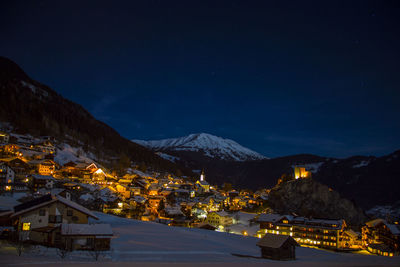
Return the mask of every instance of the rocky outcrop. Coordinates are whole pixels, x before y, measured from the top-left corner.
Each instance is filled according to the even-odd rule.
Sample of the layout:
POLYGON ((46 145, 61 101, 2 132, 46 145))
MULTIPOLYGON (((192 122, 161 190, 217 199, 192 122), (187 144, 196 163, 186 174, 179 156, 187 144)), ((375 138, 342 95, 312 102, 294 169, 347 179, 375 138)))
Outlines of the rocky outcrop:
POLYGON ((342 197, 335 191, 326 186, 319 183, 312 179, 300 179, 298 180, 293 180, 282 184, 272 189, 269 196, 269 202, 272 209, 281 214, 295 214, 308 217, 332 219, 345 219, 348 225, 358 226, 362 224, 366 219, 363 211, 352 202, 342 197))

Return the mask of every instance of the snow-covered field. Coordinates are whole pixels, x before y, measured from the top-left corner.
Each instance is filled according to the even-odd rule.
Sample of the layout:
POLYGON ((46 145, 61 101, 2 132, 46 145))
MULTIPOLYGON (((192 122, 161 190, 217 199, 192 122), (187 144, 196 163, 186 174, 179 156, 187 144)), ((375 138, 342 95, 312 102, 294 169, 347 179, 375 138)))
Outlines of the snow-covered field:
POLYGON ((400 266, 400 257, 389 258, 376 256, 339 253, 300 247, 296 249, 297 261, 274 261, 262 259, 234 257, 231 253, 235 253, 245 255, 260 256, 260 249, 255 245, 258 239, 251 237, 247 237, 198 229, 171 227, 164 225, 121 218, 100 213, 96 213, 102 223, 110 223, 115 234, 112 240, 112 250, 100 258, 98 262, 86 252, 73 252, 63 259, 58 256, 55 249, 38 248, 30 252, 23 253, 21 257, 16 255, 15 249, 3 244, 0 248, 0 266, 123 266, 167 266, 171 265, 180 266, 316 266, 400 266))

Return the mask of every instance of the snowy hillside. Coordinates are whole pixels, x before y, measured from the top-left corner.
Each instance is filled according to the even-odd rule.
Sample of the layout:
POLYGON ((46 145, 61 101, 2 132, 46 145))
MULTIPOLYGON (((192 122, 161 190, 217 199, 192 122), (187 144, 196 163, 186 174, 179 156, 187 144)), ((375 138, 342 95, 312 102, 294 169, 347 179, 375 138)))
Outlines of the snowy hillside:
POLYGON ((142 140, 131 140, 134 142, 152 149, 156 151, 174 150, 175 151, 188 151, 203 152, 207 156, 213 158, 217 158, 225 160, 244 161, 264 159, 267 158, 256 152, 244 147, 232 140, 219 137, 204 133, 194 134, 184 137, 167 139, 146 141, 142 140))
POLYGON ((92 223, 107 223, 111 225, 114 236, 111 242, 111 250, 100 257, 97 263, 87 251, 75 251, 69 254, 63 260, 58 256, 56 249, 50 248, 36 247, 35 250, 24 252, 19 258, 16 254, 15 249, 5 243, 0 249, 0 266, 6 266, 40 266, 98 266, 231 266, 305 266, 309 267, 324 266, 399 266, 400 257, 393 258, 346 253, 338 253, 302 247, 296 248, 296 261, 275 261, 259 258, 237 257, 231 253, 256 257, 260 256, 260 250, 256 245, 259 239, 251 237, 192 228, 170 227, 165 225, 117 217, 96 212, 96 216, 100 217, 100 221, 92 221, 92 223))
POLYGON ((70 145, 66 144, 62 144, 57 148, 57 152, 55 157, 54 159, 58 164, 63 165, 66 163, 71 162, 76 162, 74 163, 83 162, 90 163, 95 162, 95 156, 92 154, 85 153, 82 149, 82 148, 71 147, 70 145))

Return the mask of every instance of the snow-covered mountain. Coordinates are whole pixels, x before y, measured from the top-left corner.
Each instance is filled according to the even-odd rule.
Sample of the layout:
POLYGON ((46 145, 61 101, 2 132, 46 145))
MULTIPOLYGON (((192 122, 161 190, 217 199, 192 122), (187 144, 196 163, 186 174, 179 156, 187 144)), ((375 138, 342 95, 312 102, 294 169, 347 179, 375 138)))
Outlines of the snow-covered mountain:
POLYGON ((201 152, 206 156, 214 158, 225 160, 244 161, 266 159, 263 155, 242 146, 233 140, 227 139, 204 133, 199 133, 197 134, 191 134, 184 137, 167 139, 146 141, 144 140, 131 140, 134 142, 156 151, 188 151, 201 152))

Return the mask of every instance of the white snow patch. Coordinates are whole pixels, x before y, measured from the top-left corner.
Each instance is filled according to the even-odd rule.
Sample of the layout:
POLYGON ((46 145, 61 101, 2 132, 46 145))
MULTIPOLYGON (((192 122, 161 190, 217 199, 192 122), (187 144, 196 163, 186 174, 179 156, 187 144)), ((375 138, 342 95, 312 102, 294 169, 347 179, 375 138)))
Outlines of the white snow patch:
POLYGON ((89 201, 94 199, 94 198, 91 194, 87 193, 80 196, 81 201, 82 200, 85 201, 89 201))
POLYGON ((27 82, 23 81, 21 81, 21 84, 25 87, 26 87, 30 88, 32 92, 36 94, 37 93, 38 93, 45 97, 48 97, 48 92, 42 89, 27 82))
POLYGON ((76 162, 74 163, 81 162, 90 163, 95 162, 94 159, 90 158, 93 156, 84 152, 82 148, 79 148, 73 147, 68 144, 63 144, 62 143, 61 148, 57 148, 57 152, 55 157, 54 159, 58 164, 63 165, 69 162, 76 162))
POLYGON ((156 154, 161 157, 172 162, 175 162, 181 158, 170 155, 160 152, 157 152, 156 154))
POLYGON ((369 165, 370 161, 361 161, 361 162, 352 166, 354 168, 359 168, 364 167, 369 165))

